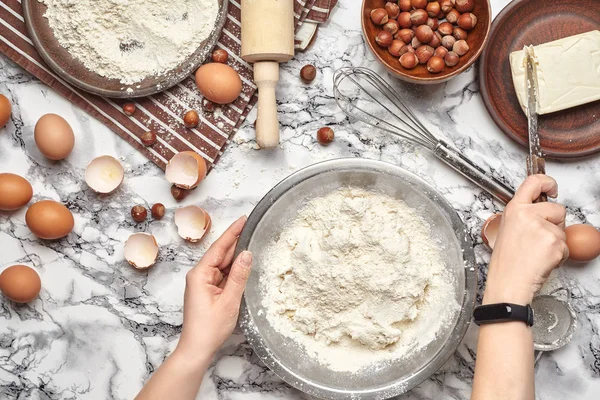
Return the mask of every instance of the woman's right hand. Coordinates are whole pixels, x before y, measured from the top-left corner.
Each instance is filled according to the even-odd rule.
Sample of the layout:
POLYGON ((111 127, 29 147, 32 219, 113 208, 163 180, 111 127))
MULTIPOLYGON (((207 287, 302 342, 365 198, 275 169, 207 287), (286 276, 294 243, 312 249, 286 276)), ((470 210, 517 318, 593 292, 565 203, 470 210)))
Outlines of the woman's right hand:
POLYGON ((522 305, 530 304, 535 293, 542 287, 552 270, 563 263, 569 255, 564 229, 566 211, 564 206, 554 203, 532 203, 542 193, 546 193, 549 197, 556 198, 558 191, 557 183, 554 179, 545 175, 534 175, 527 178, 517 191, 503 213, 489 268, 483 304, 508 302, 522 305))

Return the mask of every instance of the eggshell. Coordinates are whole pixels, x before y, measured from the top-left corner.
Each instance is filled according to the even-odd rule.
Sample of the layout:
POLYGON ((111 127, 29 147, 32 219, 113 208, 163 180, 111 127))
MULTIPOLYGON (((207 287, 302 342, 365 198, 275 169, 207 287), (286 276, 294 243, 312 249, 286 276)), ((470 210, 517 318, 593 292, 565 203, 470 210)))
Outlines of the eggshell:
POLYGON ((600 255, 600 231, 591 225, 581 224, 577 224, 566 227, 565 231, 567 238, 567 244, 570 254, 569 258, 574 261, 585 262, 591 261, 600 255))
POLYGON ((124 255, 126 260, 135 268, 140 270, 149 268, 155 263, 158 256, 159 248, 156 240, 153 235, 146 233, 134 233, 127 240, 124 247, 124 255))
POLYGON ((12 108, 11 104, 8 98, 0 93, 0 128, 3 128, 7 123, 10 119, 12 108))
POLYGON ((0 210, 7 211, 11 211, 19 209, 26 205, 31 200, 33 193, 32 185, 24 178, 18 175, 10 173, 0 173, 0 210))
POLYGON ((197 187, 200 182, 204 179, 207 173, 207 167, 206 162, 201 156, 194 152, 190 151, 182 151, 173 156, 167 165, 165 171, 165 176, 168 181, 178 187, 184 189, 191 189, 197 187))
POLYGON ((502 214, 494 214, 487 219, 484 223, 482 228, 481 235, 482 239, 486 245, 493 249, 498 235, 501 219, 502 214))
POLYGON ((32 233, 43 239, 48 239, 52 240, 61 238, 67 235, 72 231, 74 224, 74 219, 72 214, 63 204, 50 200, 43 200, 37 202, 28 208, 25 218, 26 223, 32 233))
POLYGON ((71 127, 65 119, 55 114, 46 114, 39 119, 34 130, 34 137, 36 145, 42 154, 47 158, 53 160, 61 160, 67 157, 71 152, 74 146, 75 139, 73 131, 71 127))
POLYGON ((89 187, 96 192, 104 194, 112 192, 120 186, 124 178, 124 169, 121 163, 113 157, 109 156, 101 156, 92 160, 86 169, 85 174, 85 180, 89 187))
POLYGON ((0 275, 0 291, 9 299, 18 303, 26 303, 35 299, 38 295, 41 289, 41 280, 37 272, 28 266, 20 265, 15 265, 5 269, 0 275))
POLYGON ((241 94, 242 84, 239 74, 232 68, 226 64, 218 63, 209 63, 202 66, 196 71, 195 78, 197 87, 205 98, 217 104, 228 104, 234 101, 241 94))
POLYGON ((177 209, 174 215, 174 221, 178 229, 178 234, 183 238, 193 243, 200 241, 210 229, 211 225, 211 218, 205 210, 195 205, 184 207, 177 209))

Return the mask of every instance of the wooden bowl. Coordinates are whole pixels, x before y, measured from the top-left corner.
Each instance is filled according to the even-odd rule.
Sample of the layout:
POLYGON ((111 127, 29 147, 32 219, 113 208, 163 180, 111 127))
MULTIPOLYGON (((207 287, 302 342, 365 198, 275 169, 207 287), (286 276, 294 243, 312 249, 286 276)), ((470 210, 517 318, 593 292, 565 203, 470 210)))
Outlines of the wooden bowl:
POLYGON ((374 24, 370 18, 371 10, 385 7, 386 0, 363 0, 362 9, 362 29, 365 40, 376 57, 387 69, 400 79, 413 83, 422 84, 434 84, 446 81, 466 70, 470 66, 477 60, 487 42, 491 24, 491 8, 489 0, 475 0, 475 7, 472 12, 478 19, 477 24, 473 30, 468 33, 467 42, 470 49, 466 55, 460 58, 459 63, 453 67, 445 67, 443 71, 437 74, 433 74, 428 71, 425 65, 419 65, 412 69, 407 69, 401 66, 399 58, 390 54, 387 49, 379 46, 375 41, 375 36, 382 28, 374 24))

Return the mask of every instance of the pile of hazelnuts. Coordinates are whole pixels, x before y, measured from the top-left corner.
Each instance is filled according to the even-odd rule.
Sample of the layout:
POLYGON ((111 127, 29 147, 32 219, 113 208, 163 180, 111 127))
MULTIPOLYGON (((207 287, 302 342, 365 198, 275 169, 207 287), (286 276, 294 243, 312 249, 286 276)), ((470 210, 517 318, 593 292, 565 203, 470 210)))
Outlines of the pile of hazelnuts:
POLYGON ((378 45, 388 49, 389 53, 398 58, 401 66, 409 70, 420 64, 426 64, 427 70, 431 73, 439 73, 446 67, 453 67, 457 65, 461 57, 468 53, 469 47, 466 41, 468 34, 477 24, 477 17, 472 13, 475 0, 441 0, 437 1, 419 0, 398 0, 386 2, 385 8, 374 8, 370 14, 372 22, 377 26, 381 26, 382 30, 377 32, 375 40, 378 45))

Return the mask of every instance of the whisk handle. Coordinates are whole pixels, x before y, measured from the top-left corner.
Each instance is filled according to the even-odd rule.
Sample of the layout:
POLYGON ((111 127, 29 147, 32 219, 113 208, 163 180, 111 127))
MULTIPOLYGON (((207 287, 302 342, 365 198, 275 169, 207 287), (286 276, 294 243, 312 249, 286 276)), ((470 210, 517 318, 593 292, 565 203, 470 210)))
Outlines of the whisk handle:
POLYGON ((450 147, 445 142, 439 141, 434 150, 434 154, 442 161, 448 165, 496 198, 506 204, 511 200, 514 195, 514 190, 510 187, 492 176, 456 150, 450 147))

